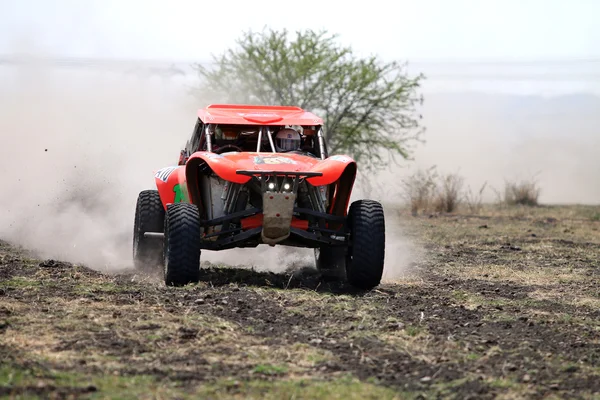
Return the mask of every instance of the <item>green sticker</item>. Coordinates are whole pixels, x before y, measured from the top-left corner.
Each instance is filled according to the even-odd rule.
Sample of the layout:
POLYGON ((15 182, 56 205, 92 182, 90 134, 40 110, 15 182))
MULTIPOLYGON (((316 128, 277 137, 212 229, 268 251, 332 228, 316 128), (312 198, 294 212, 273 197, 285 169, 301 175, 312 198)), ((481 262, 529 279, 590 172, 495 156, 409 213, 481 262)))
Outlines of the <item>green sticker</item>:
POLYGON ((187 194, 184 187, 183 189, 180 184, 176 184, 173 188, 175 195, 174 203, 176 203, 183 202, 187 200, 187 194))
POLYGON ((181 185, 180 187, 178 183, 177 185, 173 186, 173 190, 175 193, 175 203, 181 203, 181 201, 183 198, 182 194, 181 193, 181 185))

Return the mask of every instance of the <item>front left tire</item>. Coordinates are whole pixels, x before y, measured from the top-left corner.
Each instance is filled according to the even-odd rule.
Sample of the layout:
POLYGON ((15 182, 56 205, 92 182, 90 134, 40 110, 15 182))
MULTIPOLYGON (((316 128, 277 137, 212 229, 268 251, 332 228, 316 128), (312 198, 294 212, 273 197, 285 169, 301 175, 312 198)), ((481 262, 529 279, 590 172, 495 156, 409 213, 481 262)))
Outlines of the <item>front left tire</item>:
POLYGON ((166 286, 183 286, 190 283, 196 283, 199 281, 200 269, 200 257, 201 253, 200 244, 200 221, 198 209, 196 205, 187 203, 168 204, 164 224, 165 229, 164 244, 164 277, 166 286))

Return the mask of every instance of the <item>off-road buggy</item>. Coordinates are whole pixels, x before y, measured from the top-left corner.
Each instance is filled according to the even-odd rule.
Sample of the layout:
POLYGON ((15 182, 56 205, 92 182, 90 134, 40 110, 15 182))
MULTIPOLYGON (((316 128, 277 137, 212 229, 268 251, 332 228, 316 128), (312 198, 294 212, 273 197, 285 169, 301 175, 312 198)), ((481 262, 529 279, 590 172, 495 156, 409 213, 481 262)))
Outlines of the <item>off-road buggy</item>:
POLYGON ((298 107, 277 106, 211 105, 199 110, 191 138, 181 152, 178 165, 160 169, 155 174, 156 190, 144 190, 139 194, 135 214, 133 246, 133 257, 136 268, 163 268, 166 285, 177 286, 197 282, 200 276, 200 255, 202 250, 216 251, 234 248, 283 245, 314 249, 317 269, 326 274, 336 270, 352 286, 369 291, 380 283, 384 265, 385 241, 385 225, 382 204, 372 200, 358 200, 349 205, 357 170, 356 161, 345 155, 328 155, 323 133, 322 119, 298 107))

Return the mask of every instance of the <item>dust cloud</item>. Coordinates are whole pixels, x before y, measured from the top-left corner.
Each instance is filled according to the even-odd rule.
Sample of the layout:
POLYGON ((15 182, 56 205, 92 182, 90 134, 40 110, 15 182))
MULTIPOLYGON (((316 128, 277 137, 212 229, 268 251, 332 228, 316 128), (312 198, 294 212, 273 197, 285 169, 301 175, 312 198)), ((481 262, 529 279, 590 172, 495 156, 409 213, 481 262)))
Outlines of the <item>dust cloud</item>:
MULTIPOLYGON (((135 202, 139 191, 154 187, 153 172, 158 168, 175 163, 179 152, 192 131, 197 109, 205 104, 190 95, 188 82, 157 76, 92 69, 67 69, 41 65, 30 64, 0 68, 0 128, 2 155, 0 159, 0 171, 4 177, 3 194, 0 198, 0 237, 37 252, 40 256, 85 264, 100 270, 120 270, 131 267, 131 245, 135 202)), ((314 255, 311 249, 260 246, 255 248, 202 253, 202 261, 276 272, 314 266, 314 255)), ((394 233, 388 235, 388 260, 393 261, 394 268, 404 265, 407 252, 403 251, 402 258, 389 256, 398 250, 397 239, 394 233)), ((401 248, 408 251, 410 244, 405 240, 401 248)))
POLYGON ((181 94, 181 87, 154 77, 94 70, 68 69, 29 64, 0 69, 0 127, 1 143, 0 172, 4 179, 0 201, 0 237, 36 251, 42 256, 83 263, 99 269, 119 268, 130 265, 132 230, 136 198, 140 190, 153 187, 153 170, 176 162, 179 150, 193 128, 196 105, 188 97, 181 94))
MULTIPOLYGON (((1 143, 0 172, 4 178, 0 207, 0 237, 37 252, 40 256, 85 264, 99 270, 118 270, 131 267, 131 246, 135 204, 139 191, 154 187, 153 172, 161 167, 174 164, 193 128, 197 109, 205 104, 190 95, 188 82, 154 76, 90 69, 66 69, 31 64, 0 69, 0 127, 1 143)), ((289 268, 314 266, 313 251, 305 249, 260 246, 255 249, 230 250, 219 252, 204 251, 202 257, 204 261, 278 272, 289 268)))
MULTIPOLYGON (((177 161, 178 153, 191 133, 197 109, 205 104, 190 95, 186 81, 167 77, 91 69, 50 67, 42 65, 0 67, 0 171, 3 181, 0 203, 0 237, 38 252, 40 256, 81 263, 102 270, 129 268, 131 264, 131 240, 136 197, 140 191, 154 187, 153 171, 177 161)), ((595 111, 578 117, 577 110, 546 116, 539 114, 508 115, 491 100, 483 110, 480 99, 459 101, 454 98, 426 94, 425 109, 426 143, 416 148, 413 161, 394 166, 376 176, 361 176, 352 198, 370 198, 382 201, 386 208, 386 253, 385 280, 399 279, 406 275, 426 254, 404 229, 404 225, 396 215, 396 207, 401 203, 400 180, 418 166, 437 165, 442 172, 459 171, 475 190, 484 182, 500 187, 504 178, 539 173, 543 202, 600 203, 600 186, 595 184, 600 170, 600 159, 593 153, 600 143, 600 137, 593 129, 599 125, 595 111)), ((261 246, 257 248, 202 253, 203 261, 281 272, 292 267, 314 266, 313 252, 308 249, 261 246)))

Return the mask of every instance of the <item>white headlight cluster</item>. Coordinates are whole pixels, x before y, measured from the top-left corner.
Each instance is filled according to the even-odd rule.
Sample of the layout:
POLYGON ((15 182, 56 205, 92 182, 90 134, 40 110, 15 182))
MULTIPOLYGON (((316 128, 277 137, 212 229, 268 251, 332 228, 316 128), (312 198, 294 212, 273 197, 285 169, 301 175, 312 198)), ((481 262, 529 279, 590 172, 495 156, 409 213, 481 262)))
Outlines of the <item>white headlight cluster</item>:
POLYGON ((268 191, 275 191, 279 190, 285 192, 291 192, 293 189, 293 183, 288 180, 284 180, 280 187, 279 183, 275 181, 268 182, 266 185, 268 191))

